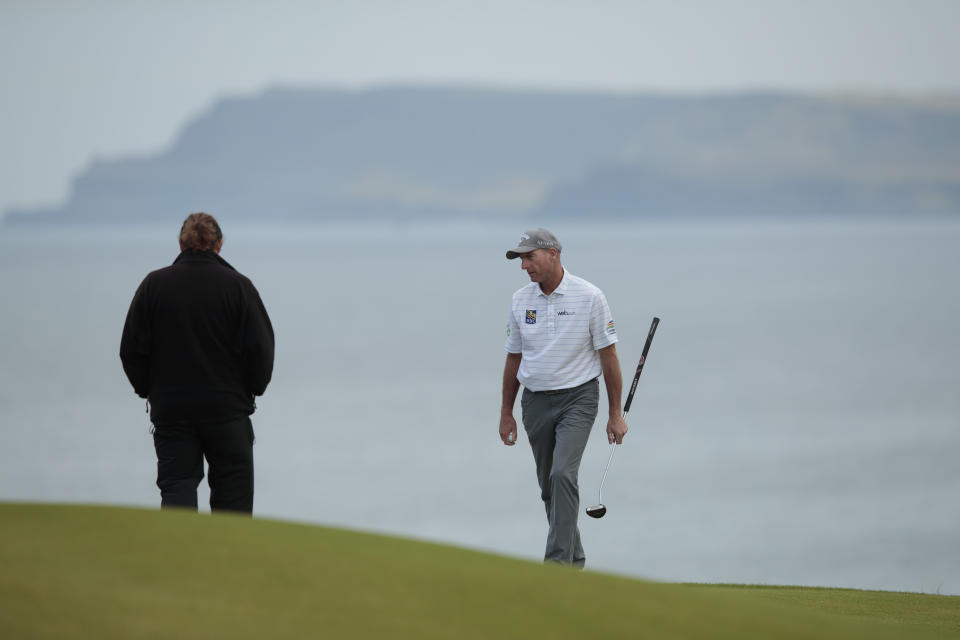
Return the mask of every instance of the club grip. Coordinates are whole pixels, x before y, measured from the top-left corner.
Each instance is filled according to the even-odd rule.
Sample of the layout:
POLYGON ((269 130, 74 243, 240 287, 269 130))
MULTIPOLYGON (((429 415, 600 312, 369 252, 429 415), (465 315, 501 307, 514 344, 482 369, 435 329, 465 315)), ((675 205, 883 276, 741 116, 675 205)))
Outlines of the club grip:
POLYGON ((654 317, 636 370, 623 410, 624 415, 629 411, 644 364, 650 348, 652 341, 660 320, 658 317, 654 317))

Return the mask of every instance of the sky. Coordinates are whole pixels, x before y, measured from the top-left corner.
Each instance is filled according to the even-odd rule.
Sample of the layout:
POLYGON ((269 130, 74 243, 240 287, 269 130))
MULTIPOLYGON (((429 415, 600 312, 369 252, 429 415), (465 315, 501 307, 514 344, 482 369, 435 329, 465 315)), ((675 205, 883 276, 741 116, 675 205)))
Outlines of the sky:
POLYGON ((698 93, 749 91, 862 91, 874 93, 960 93, 960 2, 949 0, 425 0, 276 1, 0 0, 0 213, 12 207, 54 206, 67 198, 72 180, 94 160, 160 152, 174 141, 182 126, 225 96, 250 95, 278 86, 365 88, 382 84, 414 84, 698 93))

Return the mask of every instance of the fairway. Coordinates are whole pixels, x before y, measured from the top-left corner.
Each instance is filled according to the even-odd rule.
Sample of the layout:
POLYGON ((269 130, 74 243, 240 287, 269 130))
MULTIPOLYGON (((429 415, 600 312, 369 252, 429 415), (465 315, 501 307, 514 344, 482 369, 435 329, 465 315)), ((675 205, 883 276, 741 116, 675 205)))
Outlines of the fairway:
POLYGON ((0 503, 0 638, 376 638, 960 638, 960 597, 827 589, 661 584, 563 568, 434 544, 343 530, 240 517, 125 508, 0 503))

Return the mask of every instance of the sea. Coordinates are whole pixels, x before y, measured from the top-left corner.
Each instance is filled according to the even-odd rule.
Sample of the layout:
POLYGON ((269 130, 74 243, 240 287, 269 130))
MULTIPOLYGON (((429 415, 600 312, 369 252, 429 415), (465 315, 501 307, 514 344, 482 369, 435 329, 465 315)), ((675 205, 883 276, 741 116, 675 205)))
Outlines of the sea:
MULTIPOLYGON (((802 585, 960 595, 960 222, 948 220, 821 220, 541 221, 561 238, 565 268, 603 288, 617 324, 620 365, 629 384, 653 317, 661 318, 627 421, 631 430, 615 455, 603 489, 604 519, 580 518, 588 569, 659 581, 802 585)), ((528 282, 518 263, 504 258, 529 223, 503 220, 251 225, 220 217, 226 235, 222 256, 256 284, 273 321, 277 342, 275 374, 255 413, 256 517, 376 532, 473 548, 536 561, 542 558, 547 527, 528 443, 521 429, 518 446, 505 447, 497 435, 506 323, 511 293, 528 282)), ((0 500, 158 507, 156 463, 144 401, 134 396, 117 357, 121 331, 132 295, 145 274, 176 258, 179 219, 164 227, 0 228, 0 500)), ((581 509, 596 503, 609 450, 602 416, 593 428, 580 472, 581 509)))

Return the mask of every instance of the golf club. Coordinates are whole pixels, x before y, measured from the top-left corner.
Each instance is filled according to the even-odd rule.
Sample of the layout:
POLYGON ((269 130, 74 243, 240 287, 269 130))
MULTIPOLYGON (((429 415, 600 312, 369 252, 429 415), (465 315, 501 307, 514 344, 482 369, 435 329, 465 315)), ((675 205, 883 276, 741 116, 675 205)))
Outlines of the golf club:
MULTIPOLYGON (((652 342, 652 340, 660 320, 654 316, 627 398, 623 410, 623 416, 625 417, 630 408, 644 364, 652 342)), ((602 488, 616 449, 616 442, 611 445, 611 451, 598 491, 598 504, 594 506, 590 506, 585 510, 587 515, 594 518, 602 518, 608 510, 602 501, 602 488)))

